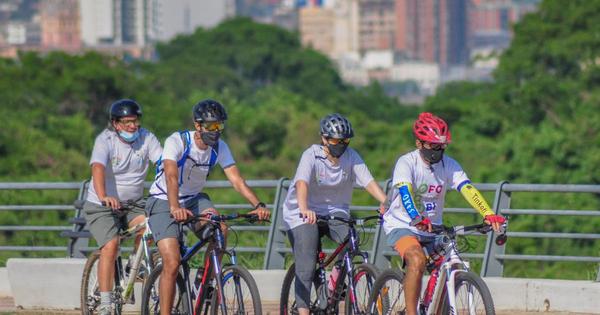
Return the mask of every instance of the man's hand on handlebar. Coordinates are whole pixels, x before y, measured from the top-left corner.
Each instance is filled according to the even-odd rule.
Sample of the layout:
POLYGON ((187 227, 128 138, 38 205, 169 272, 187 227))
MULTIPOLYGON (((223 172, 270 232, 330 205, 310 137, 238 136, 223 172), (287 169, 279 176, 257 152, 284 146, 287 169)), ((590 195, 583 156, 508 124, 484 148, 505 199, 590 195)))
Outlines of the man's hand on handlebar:
POLYGON ((410 225, 415 226, 418 230, 423 231, 432 232, 432 223, 430 219, 429 218, 425 218, 421 216, 417 216, 410 224, 410 225))
POLYGON ((190 217, 193 217, 194 215, 191 211, 185 208, 179 207, 171 209, 171 215, 175 220, 180 222, 185 221, 190 217))
POLYGON ((265 207, 258 207, 258 208, 249 212, 248 214, 254 214, 258 216, 258 218, 260 221, 267 220, 270 218, 270 211, 265 207))
POLYGON ((118 210, 121 208, 121 204, 119 200, 117 198, 109 196, 105 196, 104 198, 101 198, 101 201, 102 205, 103 205, 110 208, 114 210, 118 210))
POLYGON ((505 222, 506 220, 503 216, 494 214, 495 215, 489 215, 485 216, 484 221, 487 224, 491 225, 494 231, 500 234, 502 226, 505 222))

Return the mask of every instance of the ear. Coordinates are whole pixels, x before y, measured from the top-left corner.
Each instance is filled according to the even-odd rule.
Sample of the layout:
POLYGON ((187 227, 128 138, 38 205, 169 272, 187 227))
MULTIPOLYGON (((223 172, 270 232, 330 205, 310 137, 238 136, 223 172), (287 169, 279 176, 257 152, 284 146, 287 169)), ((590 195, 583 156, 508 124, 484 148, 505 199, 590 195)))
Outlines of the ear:
POLYGON ((196 131, 201 132, 201 127, 200 123, 196 122, 194 122, 194 126, 196 130, 196 131))
POLYGON ((327 146, 328 142, 327 144, 327 139, 323 136, 321 136, 321 141, 322 141, 321 143, 325 146, 327 146))
POLYGON ((415 139, 415 144, 417 148, 418 149, 422 149, 423 146, 421 142, 417 139, 416 141, 415 139))

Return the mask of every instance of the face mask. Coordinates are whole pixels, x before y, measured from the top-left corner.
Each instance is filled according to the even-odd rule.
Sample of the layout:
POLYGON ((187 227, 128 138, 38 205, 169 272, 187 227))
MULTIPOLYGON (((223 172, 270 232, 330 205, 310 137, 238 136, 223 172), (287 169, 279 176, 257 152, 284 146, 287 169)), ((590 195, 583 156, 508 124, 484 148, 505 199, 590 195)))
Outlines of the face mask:
POLYGON ((124 140, 126 142, 131 143, 135 141, 139 136, 139 131, 137 130, 134 132, 133 133, 121 130, 118 134, 119 134, 120 138, 124 140))
POLYGON ((329 150, 329 152, 334 158, 338 158, 341 157, 346 150, 348 146, 348 144, 346 143, 342 143, 342 142, 335 145, 329 144, 327 146, 329 150))
POLYGON ((433 164, 438 163, 441 159, 442 161, 444 151, 443 149, 437 150, 423 148, 421 149, 420 150, 421 154, 424 159, 431 164, 433 164))
POLYGON ((204 143, 205 144, 209 146, 214 146, 218 141, 220 137, 220 132, 218 131, 203 131, 201 134, 201 139, 204 143))

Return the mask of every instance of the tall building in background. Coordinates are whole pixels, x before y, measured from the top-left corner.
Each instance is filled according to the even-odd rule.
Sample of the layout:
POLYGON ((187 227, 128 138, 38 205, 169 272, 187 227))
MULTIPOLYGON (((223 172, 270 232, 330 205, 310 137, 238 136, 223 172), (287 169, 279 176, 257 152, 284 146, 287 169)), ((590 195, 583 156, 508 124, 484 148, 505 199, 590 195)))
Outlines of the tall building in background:
POLYGON ((103 46, 117 46, 124 45, 129 46, 144 47, 153 43, 158 39, 159 28, 158 19, 159 19, 158 0, 80 0, 81 32, 82 40, 85 45, 90 47, 103 46))
POLYGON ((461 65, 467 63, 469 54, 468 45, 468 21, 467 0, 395 0, 396 25, 395 40, 395 46, 400 55, 407 59, 439 64, 443 67, 454 65, 461 65))
POLYGON ((40 7, 41 50, 58 49, 70 52, 76 52, 81 48, 80 29, 79 19, 78 0, 42 0, 40 7))
POLYGON ((360 14, 359 31, 360 51, 377 50, 389 50, 394 48, 395 35, 396 29, 396 17, 394 13, 394 9, 395 5, 394 0, 360 0, 359 9, 360 14))
POLYGON ((299 9, 299 29, 303 45, 310 46, 319 51, 333 58, 333 56, 335 37, 335 13, 333 9, 319 6, 308 5, 299 9))
POLYGON ((236 0, 158 0, 159 20, 160 30, 158 38, 163 41, 172 39, 178 34, 189 34, 194 32, 196 28, 200 27, 207 28, 213 27, 228 18, 233 17, 236 13, 236 0))

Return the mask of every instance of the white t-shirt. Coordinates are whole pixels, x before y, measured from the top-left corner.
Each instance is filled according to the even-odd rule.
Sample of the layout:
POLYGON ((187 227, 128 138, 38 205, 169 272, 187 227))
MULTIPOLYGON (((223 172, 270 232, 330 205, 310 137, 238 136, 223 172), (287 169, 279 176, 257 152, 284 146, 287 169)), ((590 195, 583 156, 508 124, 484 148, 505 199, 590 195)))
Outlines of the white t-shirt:
MULTIPOLYGON (((178 168, 179 172, 184 171, 178 174, 178 180, 182 180, 179 190, 180 202, 201 192, 206 183, 207 177, 209 173, 209 164, 212 151, 211 146, 204 150, 199 149, 196 145, 194 139, 194 131, 187 131, 190 137, 190 147, 188 157, 185 162, 182 170, 178 168)), ((166 139, 162 157, 163 161, 166 160, 179 161, 183 156, 185 149, 185 145, 179 132, 175 132, 166 139)), ((224 141, 219 140, 217 158, 216 162, 224 169, 235 164, 235 162, 228 146, 224 141)), ((166 189, 167 189, 165 173, 156 177, 150 189, 150 195, 160 199, 167 200, 166 189)))
POLYGON ((459 164, 453 159, 444 154, 443 160, 430 166, 424 161, 417 149, 400 157, 395 166, 392 181, 394 191, 392 197, 392 201, 389 210, 385 213, 383 226, 386 234, 389 234, 394 228, 408 228, 415 233, 423 235, 431 235, 430 233, 421 231, 409 225, 411 220, 399 197, 399 193, 396 185, 403 182, 411 183, 413 190, 413 196, 415 205, 420 214, 427 216, 433 224, 442 224, 442 214, 444 207, 445 194, 448 189, 457 189, 460 184, 469 180, 467 176, 459 164))
MULTIPOLYGON (((94 163, 99 163, 105 167, 105 191, 107 196, 115 197, 122 201, 131 200, 136 200, 142 197, 144 188, 143 186, 149 167, 149 161, 156 163, 160 157, 162 150, 160 143, 156 137, 150 132, 143 128, 139 128, 140 136, 132 144, 126 143, 120 140, 116 132, 106 129, 99 134, 96 138, 90 161, 90 166, 94 163)), ((92 177, 92 183, 90 183, 87 196, 87 201, 98 204, 102 204, 95 191, 92 177)))
POLYGON ((364 187, 374 180, 366 165, 358 153, 351 148, 347 148, 346 152, 340 157, 338 165, 334 165, 327 158, 322 146, 315 144, 304 151, 300 161, 294 178, 290 186, 283 208, 283 216, 288 230, 305 223, 300 215, 295 184, 298 180, 304 180, 308 185, 308 208, 314 211, 319 215, 326 215, 338 211, 349 213, 349 208, 351 201, 354 184, 364 187))

